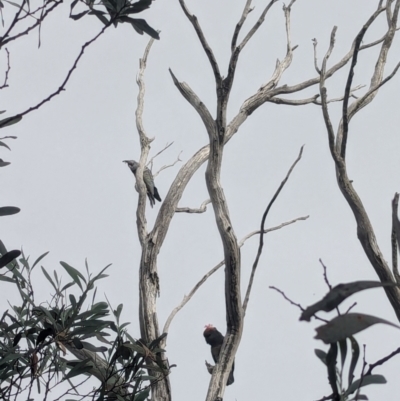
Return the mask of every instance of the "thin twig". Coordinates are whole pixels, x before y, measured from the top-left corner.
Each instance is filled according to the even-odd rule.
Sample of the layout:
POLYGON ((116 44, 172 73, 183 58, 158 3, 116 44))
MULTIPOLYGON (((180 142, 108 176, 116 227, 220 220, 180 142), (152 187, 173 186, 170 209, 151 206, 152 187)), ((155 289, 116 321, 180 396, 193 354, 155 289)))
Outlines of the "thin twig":
MULTIPOLYGON (((281 290, 274 286, 269 286, 269 288, 274 290, 281 294, 289 303, 297 307, 302 310, 302 313, 305 310, 301 305, 293 301, 281 290)), ((314 315, 314 318, 325 323, 328 323, 328 320, 323 319, 316 315, 314 315)))
MULTIPOLYGON (((381 43, 385 40, 386 36, 386 34, 379 39, 375 41, 365 45, 360 46, 360 50, 363 50, 374 46, 381 43)), ((396 31, 400 30, 400 27, 396 29, 396 31)))
POLYGON ((347 314, 357 305, 357 302, 355 302, 347 309, 348 310, 344 313, 347 314))
POLYGON ((262 24, 264 21, 266 15, 270 9, 278 0, 271 0, 267 6, 265 8, 256 22, 250 30, 242 41, 238 46, 238 49, 241 51, 252 37, 262 24))
POLYGON ((317 47, 318 43, 316 38, 312 39, 313 44, 314 58, 314 67, 316 71, 320 76, 321 72, 321 71, 318 66, 317 53, 317 47))
MULTIPOLYGON (((4 46, 6 44, 22 36, 27 35, 31 31, 41 24, 42 21, 46 18, 49 13, 53 11, 56 7, 63 3, 61 2, 63 1, 54 1, 53 5, 48 9, 44 12, 40 19, 39 17, 36 22, 25 30, 11 37, 7 37, 11 30, 11 28, 14 26, 10 26, 10 28, 6 34, 2 36, 2 39, 0 39, 0 48, 4 46)), ((23 5, 24 4, 26 0, 24 0, 22 4, 23 5)), ((20 20, 26 17, 23 17, 18 20, 20 20)))
MULTIPOLYGON (((153 165, 153 160, 161 154, 171 146, 172 146, 174 142, 169 142, 171 143, 167 143, 163 149, 162 149, 153 156, 152 156, 147 164, 149 166, 150 164, 151 168, 149 169, 152 169, 153 165)), ((154 177, 154 174, 153 175, 154 177)))
MULTIPOLYGON (((357 98, 354 94, 354 92, 361 89, 365 87, 365 85, 357 85, 356 87, 352 88, 350 95, 351 98, 357 99, 357 98)), ((344 96, 336 98, 332 98, 326 101, 327 104, 335 102, 339 102, 344 100, 344 96)), ((316 100, 313 104, 322 105, 322 102, 318 100, 316 100)))
POLYGON ((317 104, 317 100, 320 95, 318 94, 311 97, 312 98, 300 99, 290 99, 275 97, 273 97, 267 100, 268 102, 276 104, 283 104, 293 106, 300 106, 308 104, 317 104))
POLYGON ((204 213, 207 209, 206 205, 212 202, 210 201, 212 200, 208 199, 202 203, 200 207, 196 209, 187 207, 182 207, 178 208, 177 207, 175 211, 178 213, 195 213, 199 214, 200 213, 204 213))
POLYGON ((219 69, 219 67, 213 52, 207 41, 195 15, 191 14, 186 5, 184 0, 179 0, 180 5, 186 16, 192 24, 198 37, 205 52, 209 60, 211 66, 213 70, 217 85, 221 82, 221 75, 219 69))
MULTIPOLYGON (((172 321, 175 316, 187 303, 206 280, 220 268, 226 263, 223 259, 207 273, 203 277, 193 288, 190 292, 189 295, 185 295, 182 301, 171 313, 167 319, 163 329, 163 333, 167 333, 170 325, 172 321)), ((265 229, 264 233, 266 233, 278 230, 288 225, 290 225, 298 221, 308 219, 309 216, 303 216, 281 224, 277 226, 265 229)), ((248 234, 244 237, 238 242, 240 249, 248 239, 256 235, 260 234, 259 229, 248 234)))
MULTIPOLYGON (((396 29, 391 22, 389 28, 385 36, 375 67, 373 75, 371 79, 370 90, 362 97, 348 107, 348 94, 353 78, 354 72, 354 68, 357 62, 357 57, 360 50, 362 40, 366 32, 382 11, 387 10, 387 6, 376 11, 363 26, 355 39, 354 44, 351 66, 348 77, 345 89, 345 96, 342 108, 342 119, 340 128, 337 137, 337 152, 345 161, 348 132, 348 124, 351 118, 362 108, 372 101, 381 82, 383 73, 383 66, 387 57, 387 53, 390 47, 396 29)), ((396 10, 398 7, 398 2, 396 5, 396 10)), ((396 13, 396 21, 398 11, 396 13)))
MULTIPOLYGON (((182 154, 182 150, 178 155, 175 161, 174 162, 167 165, 162 166, 157 172, 153 174, 153 178, 154 177, 158 176, 159 173, 164 170, 174 166, 179 162, 181 162, 180 155, 182 154)), ((154 158, 153 156, 152 160, 154 158)))
POLYGON ((398 71, 400 67, 400 62, 399 62, 394 69, 391 74, 389 74, 386 78, 382 80, 375 86, 369 89, 363 96, 358 99, 356 107, 353 108, 349 114, 349 118, 354 116, 353 115, 367 104, 363 103, 373 94, 377 91, 390 80, 393 78, 398 71))
POLYGON ((327 104, 327 91, 325 85, 326 74, 327 62, 331 53, 332 53, 334 47, 337 28, 335 25, 332 30, 330 40, 330 44, 327 52, 323 60, 320 76, 320 87, 321 103, 324 120, 327 129, 328 135, 329 147, 333 158, 335 163, 339 164, 340 162, 339 158, 335 149, 335 135, 332 123, 329 114, 327 104))
POLYGON ((291 304, 297 307, 303 312, 304 312, 305 308, 304 308, 299 304, 293 301, 287 296, 286 295, 283 291, 274 286, 269 286, 269 288, 276 291, 281 294, 284 298, 285 299, 291 304))
POLYGON ((369 365, 369 368, 365 375, 366 376, 370 375, 372 374, 372 370, 376 367, 382 365, 389 360, 400 353, 400 346, 399 348, 391 353, 385 357, 372 364, 369 365))
POLYGON ((327 268, 323 262, 322 259, 319 259, 319 261, 323 268, 323 274, 324 280, 327 285, 330 291, 333 288, 329 281, 328 277, 327 276, 327 268))
POLYGON ((8 87, 8 80, 10 69, 11 69, 10 64, 10 54, 7 48, 5 48, 5 50, 7 54, 7 68, 5 74, 5 79, 3 84, 0 88, 1 89, 8 87))
POLYGON ((263 215, 261 222, 260 236, 259 245, 257 253, 252 269, 246 293, 245 298, 243 304, 243 313, 245 314, 249 300, 252 287, 254 279, 256 269, 258 265, 259 260, 261 256, 264 244, 264 227, 267 215, 268 215, 269 211, 289 178, 293 170, 297 164, 300 160, 302 156, 304 145, 300 149, 299 155, 290 168, 286 176, 275 193, 267 207, 263 215))
MULTIPOLYGON (((264 234, 274 231, 278 230, 288 225, 290 225, 298 221, 304 221, 308 219, 309 215, 305 216, 303 216, 283 223, 277 226, 267 229, 264 230, 264 234)), ((262 232, 259 229, 248 234, 239 241, 239 245, 240 247, 243 245, 245 241, 252 237, 253 236, 258 235, 262 232)))
MULTIPOLYGON (((66 85, 71 77, 73 72, 77 67, 78 63, 82 57, 86 48, 89 46, 99 38, 111 24, 108 24, 103 27, 99 33, 81 47, 81 49, 71 68, 68 72, 66 77, 58 89, 34 106, 31 107, 26 110, 7 119, 7 120, 12 119, 23 116, 31 112, 40 108, 44 104, 50 101, 54 97, 58 95, 65 90, 66 85)), ((0 123, 0 129, 2 126, 0 123)))
POLYGON ((238 36, 243 25, 248 15, 248 14, 254 9, 250 8, 252 0, 247 0, 243 11, 240 19, 235 28, 231 43, 231 52, 233 53, 236 47, 237 41, 238 36))
POLYGON ((285 16, 286 37, 287 41, 287 53, 288 53, 295 49, 291 47, 291 38, 290 31, 291 33, 290 24, 290 16, 291 8, 294 3, 297 0, 291 0, 290 4, 287 6, 284 5, 283 8, 285 16))
POLYGON ((360 390, 362 386, 363 380, 365 376, 364 372, 367 365, 366 360, 366 346, 367 345, 363 344, 363 363, 360 380, 357 391, 356 390, 355 400, 357 400, 360 393, 360 390))
POLYGON ((20 15, 23 10, 24 5, 27 0, 22 0, 22 2, 19 8, 19 9, 15 15, 14 18, 6 32, 4 33, 0 39, 0 47, 1 47, 5 44, 3 41, 3 39, 7 37, 18 21, 20 15))

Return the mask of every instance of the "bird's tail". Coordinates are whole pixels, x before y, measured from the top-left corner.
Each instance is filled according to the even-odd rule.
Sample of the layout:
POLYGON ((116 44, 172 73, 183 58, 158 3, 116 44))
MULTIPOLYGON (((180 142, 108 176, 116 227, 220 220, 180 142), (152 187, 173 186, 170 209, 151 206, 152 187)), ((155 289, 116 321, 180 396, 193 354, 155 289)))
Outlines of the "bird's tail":
POLYGON ((233 369, 232 369, 229 375, 227 382, 227 386, 228 386, 234 383, 234 380, 233 369))
POLYGON ((150 202, 150 206, 153 208, 153 207, 155 204, 155 200, 153 195, 149 192, 147 192, 148 197, 150 202))
POLYGON ((233 364, 227 381, 227 386, 228 386, 234 383, 234 367, 235 365, 233 361, 233 364))
POLYGON ((154 187, 154 198, 158 200, 160 203, 162 200, 160 196, 156 187, 154 187))

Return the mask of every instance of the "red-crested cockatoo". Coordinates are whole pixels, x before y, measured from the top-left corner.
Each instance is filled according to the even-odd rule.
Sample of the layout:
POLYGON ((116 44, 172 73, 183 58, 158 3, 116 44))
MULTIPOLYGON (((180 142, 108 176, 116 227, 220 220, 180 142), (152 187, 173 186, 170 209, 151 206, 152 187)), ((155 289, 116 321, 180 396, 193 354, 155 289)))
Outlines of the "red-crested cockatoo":
MULTIPOLYGON (((203 334, 205 338, 207 344, 211 345, 211 352, 214 362, 218 363, 219 356, 224 339, 224 336, 211 324, 206 325, 203 334)), ((234 381, 234 378, 233 374, 234 370, 234 362, 232 368, 227 381, 227 385, 231 385, 234 381)))

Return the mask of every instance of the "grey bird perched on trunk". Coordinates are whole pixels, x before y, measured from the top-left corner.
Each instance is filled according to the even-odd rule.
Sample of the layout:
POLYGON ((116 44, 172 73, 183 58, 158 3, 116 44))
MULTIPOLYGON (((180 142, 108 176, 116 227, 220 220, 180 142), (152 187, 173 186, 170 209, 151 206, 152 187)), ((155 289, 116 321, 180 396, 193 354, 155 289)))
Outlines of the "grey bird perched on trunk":
MULTIPOLYGON (((151 208, 155 204, 155 200, 162 201, 159 194, 157 189, 154 184, 154 181, 153 176, 150 170, 146 167, 144 167, 143 176, 143 180, 146 186, 148 199, 149 197, 151 208)), ((139 166, 139 163, 133 160, 126 160, 123 162, 127 163, 128 166, 132 172, 135 176, 136 178, 136 172, 139 166)))

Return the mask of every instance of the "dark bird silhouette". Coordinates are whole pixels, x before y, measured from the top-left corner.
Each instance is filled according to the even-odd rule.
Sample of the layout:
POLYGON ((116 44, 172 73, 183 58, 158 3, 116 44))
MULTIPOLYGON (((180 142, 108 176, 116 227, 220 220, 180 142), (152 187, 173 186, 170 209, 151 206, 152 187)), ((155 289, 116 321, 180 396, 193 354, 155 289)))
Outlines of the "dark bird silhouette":
POLYGON ((55 333, 53 328, 51 327, 49 327, 45 329, 41 331, 40 331, 36 339, 36 346, 43 342, 46 338, 48 336, 53 336, 54 338, 55 333))
MULTIPOLYGON (((219 356, 224 339, 224 336, 212 325, 210 324, 206 326, 203 334, 205 338, 207 344, 211 345, 211 352, 214 362, 218 363, 219 356)), ((234 375, 233 377, 234 369, 234 362, 232 368, 227 381, 227 385, 231 385, 234 381, 234 375)))
MULTIPOLYGON (((154 181, 153 176, 150 170, 146 167, 144 167, 143 176, 143 180, 146 186, 148 199, 149 197, 151 208, 155 204, 155 200, 162 201, 157 189, 154 184, 154 181)), ((123 162, 127 163, 128 166, 132 172, 135 176, 136 178, 136 172, 139 166, 139 163, 133 160, 126 160, 123 162)))

